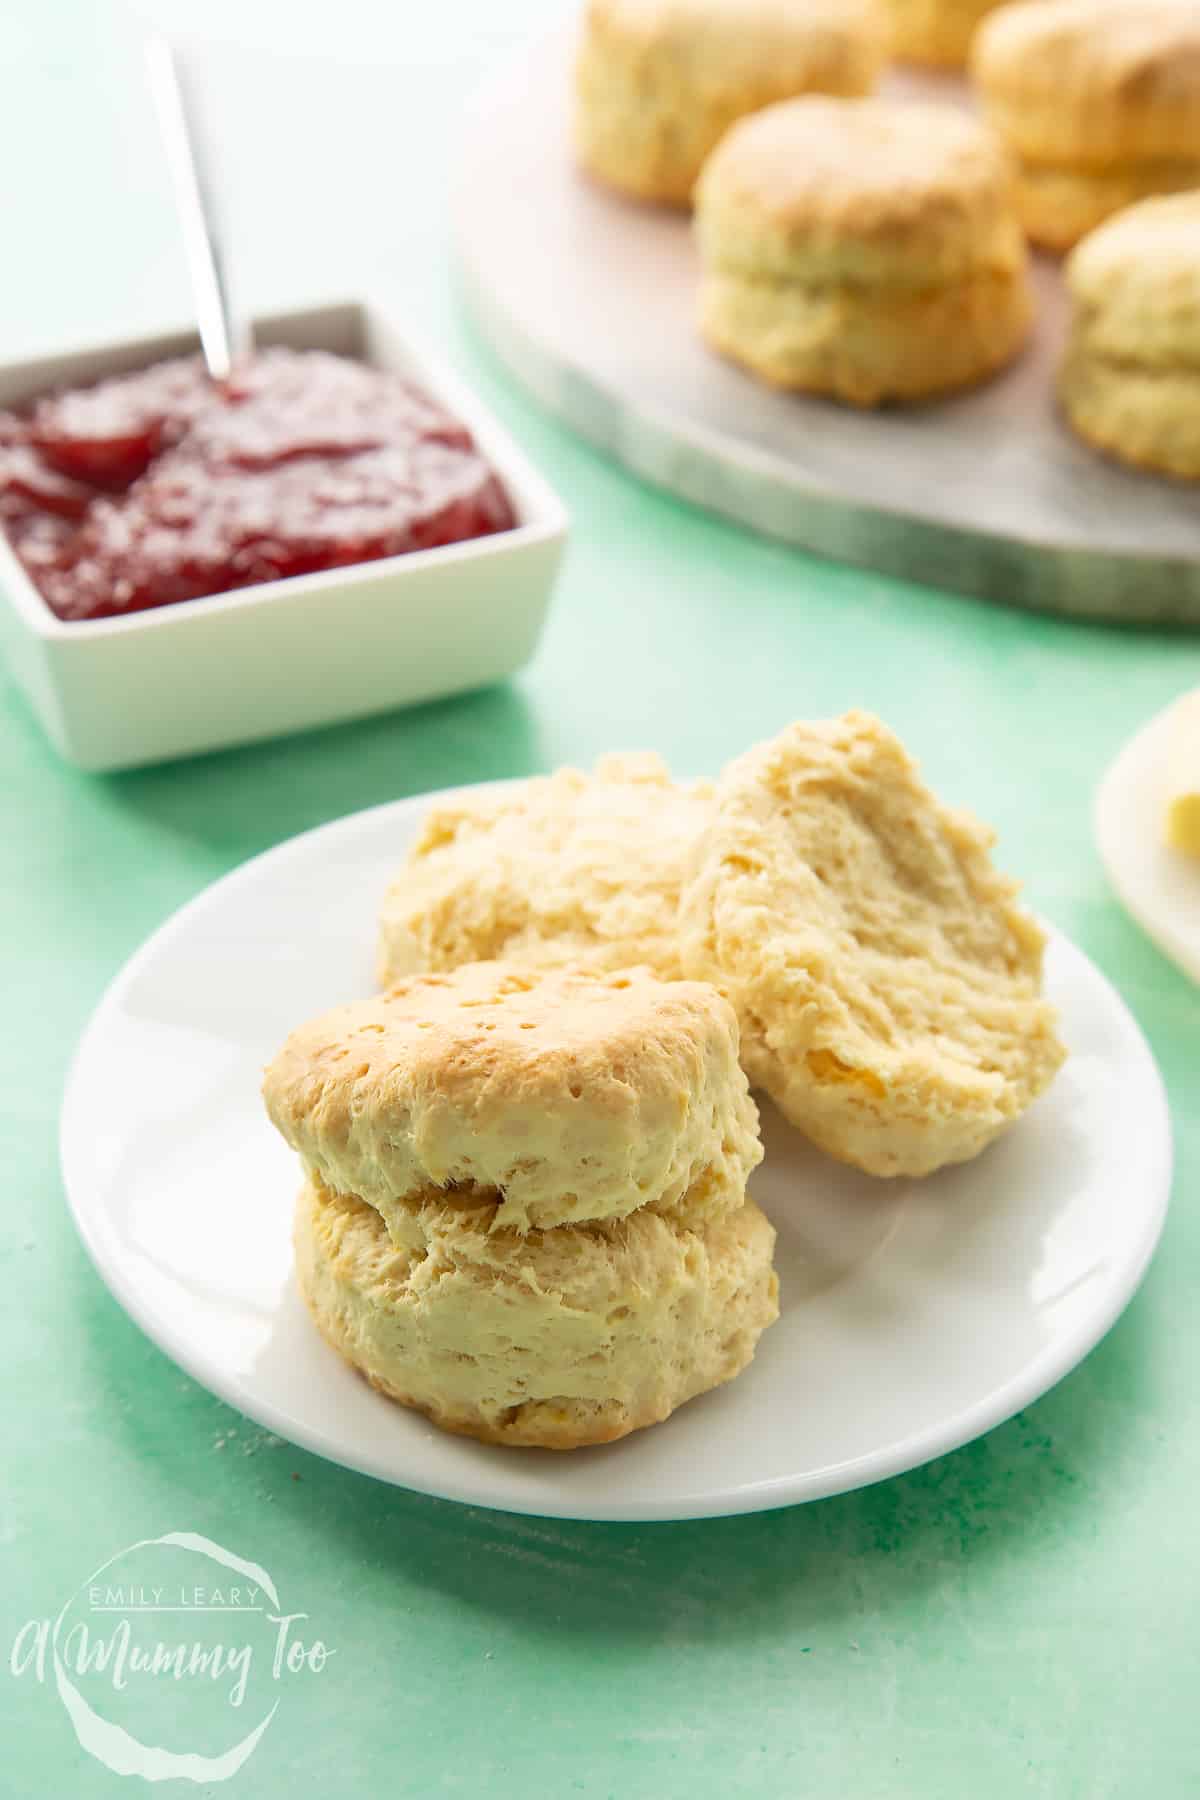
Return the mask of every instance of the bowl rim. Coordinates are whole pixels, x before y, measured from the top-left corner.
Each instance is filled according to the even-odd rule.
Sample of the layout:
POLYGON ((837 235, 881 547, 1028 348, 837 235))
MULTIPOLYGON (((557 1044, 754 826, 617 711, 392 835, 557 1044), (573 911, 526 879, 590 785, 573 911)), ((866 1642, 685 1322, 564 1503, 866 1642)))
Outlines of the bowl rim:
MULTIPOLYGON (((437 353, 407 327, 379 297, 369 292, 355 297, 326 300, 253 316, 253 328, 269 343, 273 333, 315 323, 335 315, 355 315, 364 329, 372 318, 384 320, 397 341, 413 377, 466 426, 509 491, 518 512, 518 523, 510 529, 445 545, 259 583, 113 617, 65 622, 54 614, 0 527, 0 603, 7 602, 29 632, 48 641, 79 644, 137 633, 185 627, 189 621, 262 608, 321 593, 514 552, 565 537, 569 518, 564 504, 495 415, 437 353)), ((198 332, 188 327, 47 350, 36 355, 0 362, 0 385, 59 361, 76 365, 144 350, 148 361, 200 349, 198 332)))

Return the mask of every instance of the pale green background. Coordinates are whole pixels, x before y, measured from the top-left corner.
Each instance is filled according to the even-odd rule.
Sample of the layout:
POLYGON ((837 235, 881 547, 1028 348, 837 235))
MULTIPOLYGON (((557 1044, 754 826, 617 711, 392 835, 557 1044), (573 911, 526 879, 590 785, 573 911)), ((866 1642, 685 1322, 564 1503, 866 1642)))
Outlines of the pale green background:
MULTIPOLYGON (((323 1795, 855 1796, 1177 1800, 1200 1792, 1196 1646, 1200 1353, 1197 1331, 1200 995, 1152 949, 1111 900, 1092 847, 1088 816, 1096 776, 1139 722, 1200 676, 1200 641, 1056 623, 823 565, 745 535, 644 490, 543 421, 472 338, 453 300, 441 206, 448 153, 471 82, 499 55, 560 10, 545 0, 346 0, 323 6, 180 2, 155 9, 175 24, 199 17, 224 46, 212 61, 246 286, 255 303, 291 302, 381 282, 434 334, 556 483, 574 513, 573 545, 549 633, 535 665, 509 689, 246 751, 104 780, 58 764, 0 670, 0 921, 5 1009, 0 1094, 7 1195, 2 1211, 3 1650, 24 1618, 54 1612, 89 1570, 131 1539, 191 1527, 264 1564, 338 1656, 285 1704, 246 1771, 225 1790, 261 1797, 323 1795), (1164 1242, 1142 1292, 1106 1342, 1056 1392, 980 1443, 877 1489, 772 1515, 673 1527, 592 1526, 507 1518, 410 1497, 271 1442, 178 1372, 116 1308, 87 1262, 66 1215, 54 1143, 59 1094, 72 1043, 105 983, 145 934, 208 881, 266 845, 347 811, 426 788, 586 761, 611 746, 652 746, 698 773, 790 717, 875 707, 914 745, 936 784, 998 823, 1004 861, 1027 878, 1030 897, 1117 981, 1160 1057, 1174 1108, 1180 1175, 1164 1242)), ((25 3, 0 19, 4 252, 0 355, 171 322, 186 313, 186 288, 124 16, 104 7, 25 3)), ((138 1788, 81 1757, 52 1688, 14 1682, 0 1665, 0 1795, 108 1796, 138 1788)))

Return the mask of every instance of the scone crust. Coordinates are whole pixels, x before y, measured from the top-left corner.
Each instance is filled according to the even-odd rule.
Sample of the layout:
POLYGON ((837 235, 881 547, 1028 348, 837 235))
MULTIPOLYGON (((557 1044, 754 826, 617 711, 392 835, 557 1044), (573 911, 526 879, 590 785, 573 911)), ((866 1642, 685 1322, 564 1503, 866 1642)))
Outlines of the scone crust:
POLYGON ((504 959, 547 969, 581 963, 613 971, 644 964, 670 979, 680 975, 676 926, 680 884, 696 836, 707 819, 709 788, 676 785, 659 757, 645 754, 605 756, 590 776, 573 768, 439 805, 427 814, 420 837, 382 902, 377 972, 384 987, 412 973, 448 970, 473 961, 504 959))
POLYGON ((575 74, 575 144, 580 163, 595 179, 637 198, 686 207, 704 159, 735 120, 774 101, 809 91, 854 96, 872 91, 883 61, 885 37, 877 0, 591 0, 585 11, 575 74))
POLYGON ((1200 371, 1200 196, 1199 192, 1145 201, 1098 230, 1075 250, 1064 270, 1074 309, 1073 334, 1076 347, 1096 356, 1151 369, 1200 371))
POLYGON ((691 971, 723 986, 740 1014, 744 1066, 795 1124, 832 1155, 879 1175, 918 1175, 977 1154, 1046 1087, 1063 1058, 1051 1009, 1039 994, 1043 934, 1015 901, 1015 885, 991 865, 989 832, 970 816, 944 808, 924 786, 901 743, 871 715, 853 712, 829 722, 794 725, 729 765, 718 787, 714 822, 699 851, 681 912, 685 959, 691 971))
POLYGON ((643 970, 613 976, 584 970, 539 972, 486 963, 439 975, 411 977, 377 998, 336 1009, 294 1032, 266 1072, 263 1092, 269 1116, 311 1173, 332 1189, 357 1195, 376 1207, 392 1230, 410 1195, 432 1188, 478 1192, 500 1201, 496 1217, 500 1229, 526 1229, 622 1217, 646 1205, 659 1213, 718 1214, 740 1205, 747 1177, 762 1158, 756 1110, 738 1059, 738 1032, 733 1010, 710 986, 692 982, 662 983, 643 970))
POLYGON ((987 270, 1014 272, 1024 263, 1023 240, 1012 209, 1012 167, 998 141, 980 123, 950 108, 881 99, 838 101, 809 97, 772 106, 733 127, 708 162, 697 185, 696 231, 705 267, 751 279, 797 282, 807 287, 838 284, 878 286, 888 291, 929 289, 987 270))
POLYGON ((1200 10, 1192 0, 1019 0, 989 15, 971 44, 971 68, 987 114, 1006 140, 1027 161, 1100 169, 1128 162, 1200 161, 1200 10))
POLYGON ((961 67, 965 64, 972 37, 981 19, 1003 0, 888 0, 891 53, 899 60, 940 68, 961 67))
POLYGON ((1191 161, 1131 162, 1104 169, 1088 169, 1018 162, 1014 203, 1023 228, 1032 242, 1048 250, 1062 254, 1115 215, 1152 196, 1172 195, 1200 188, 1200 158, 1191 161))
POLYGON ((597 1226, 567 1226, 523 1236, 495 1228, 494 1208, 448 1206, 440 1194, 410 1202, 403 1243, 393 1241, 376 1211, 354 1196, 334 1194, 309 1180, 300 1194, 295 1225, 296 1270, 301 1291, 323 1335, 372 1385, 446 1429, 495 1444, 565 1450, 607 1442, 664 1419, 683 1402, 737 1375, 750 1362, 760 1334, 778 1315, 773 1229, 753 1201, 692 1231, 647 1210, 597 1226))
POLYGON ((1078 435, 1097 450, 1134 467, 1191 481, 1200 480, 1200 369, 1175 370, 1123 364, 1078 350, 1069 352, 1060 371, 1059 392, 1065 416, 1078 435))
POLYGON ((758 282, 718 271, 704 276, 700 292, 700 331, 709 345, 777 387, 820 394, 862 407, 931 398, 978 383, 1008 364, 1027 342, 1034 312, 1026 271, 987 271, 933 289, 885 293, 882 289, 846 286, 807 288, 798 283, 758 282))
POLYGON ((1091 445, 1129 464, 1188 480, 1200 479, 1200 193, 1148 201, 1125 212, 1089 236, 1070 256, 1065 272, 1074 307, 1070 336, 1058 386, 1065 416, 1078 434, 1091 445))

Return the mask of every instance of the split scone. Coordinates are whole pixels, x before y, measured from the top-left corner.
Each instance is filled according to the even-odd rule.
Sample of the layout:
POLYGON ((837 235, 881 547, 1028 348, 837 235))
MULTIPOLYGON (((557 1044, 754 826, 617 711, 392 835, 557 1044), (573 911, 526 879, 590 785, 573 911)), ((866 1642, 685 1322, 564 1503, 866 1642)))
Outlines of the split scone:
POLYGON ((559 967, 578 962, 613 970, 644 965, 669 978, 680 975, 676 927, 680 882, 697 834, 706 821, 709 789, 678 787, 656 755, 605 756, 591 777, 569 768, 490 792, 469 793, 431 809, 405 865, 385 897, 380 922, 378 969, 384 987, 410 973, 454 969, 465 962, 504 959, 535 967, 559 967))
POLYGON ((664 1418, 682 1402, 740 1372, 777 1310, 773 1228, 746 1195, 746 1179, 762 1155, 733 1012, 711 986, 658 981, 647 972, 531 971, 492 963, 408 980, 377 999, 338 1009, 295 1032, 266 1072, 263 1095, 273 1122, 300 1156, 306 1177, 295 1225, 300 1287, 324 1335, 379 1388, 446 1427, 492 1442, 560 1448, 603 1442, 664 1418))
POLYGON ((886 10, 890 26, 891 53, 900 60, 932 67, 962 67, 966 62, 972 36, 983 17, 1003 0, 887 0, 886 10))
POLYGON ((1080 437, 1125 462, 1187 479, 1200 480, 1200 196, 1200 192, 1144 201, 1101 226, 1072 252, 1065 269, 1074 311, 1058 388, 1066 417, 1080 437))
POLYGON ((709 344, 775 385, 829 395, 860 406, 919 399, 979 382, 1011 360, 1028 336, 1032 313, 1024 241, 1011 204, 1011 172, 1006 156, 987 130, 955 110, 899 101, 802 99, 780 103, 735 126, 706 164, 697 188, 696 229, 704 268, 699 301, 699 327, 709 344))
POLYGON ((885 35, 876 0, 588 0, 575 72, 575 143, 581 166, 599 181, 635 197, 687 207, 703 161, 735 120, 772 102, 808 92, 855 96, 872 91, 884 59, 885 35))
POLYGON ((1018 158, 1017 205, 1026 232, 1037 244, 1064 251, 1112 214, 1144 198, 1200 187, 1200 7, 1195 0, 1020 0, 988 17, 973 41, 970 66, 987 116, 1018 158))
POLYGON ((977 1154, 1047 1086, 1063 1059, 1052 1010, 1041 996, 1042 932, 1015 901, 1015 884, 995 870, 988 854, 992 834, 969 815, 947 809, 925 788, 902 744, 874 717, 853 712, 833 721, 797 724, 730 764, 717 787, 714 816, 683 897, 681 932, 687 970, 722 987, 740 1016, 743 1066, 793 1123, 828 1153, 877 1175, 921 1175, 977 1154))

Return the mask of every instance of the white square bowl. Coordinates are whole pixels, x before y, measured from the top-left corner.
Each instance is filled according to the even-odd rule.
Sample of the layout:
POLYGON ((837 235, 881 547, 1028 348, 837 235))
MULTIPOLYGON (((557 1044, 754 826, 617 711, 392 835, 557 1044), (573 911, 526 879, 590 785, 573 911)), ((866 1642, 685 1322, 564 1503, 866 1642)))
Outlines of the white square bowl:
MULTIPOLYGON (((383 307, 355 301, 256 320, 258 343, 331 351, 409 376, 467 426, 506 487, 519 520, 515 529, 467 542, 263 584, 116 618, 63 623, 52 613, 0 532, 0 646, 52 742, 65 758, 87 771, 111 770, 261 739, 477 688, 508 676, 530 659, 541 632, 566 534, 566 510, 503 429, 468 390, 426 354, 417 352, 383 307)), ((83 384, 197 350, 199 340, 187 333, 129 342, 0 368, 0 407, 14 406, 62 384, 83 384)))

